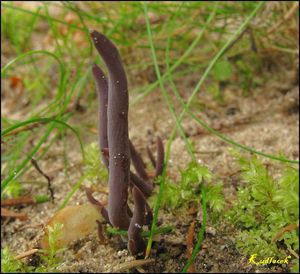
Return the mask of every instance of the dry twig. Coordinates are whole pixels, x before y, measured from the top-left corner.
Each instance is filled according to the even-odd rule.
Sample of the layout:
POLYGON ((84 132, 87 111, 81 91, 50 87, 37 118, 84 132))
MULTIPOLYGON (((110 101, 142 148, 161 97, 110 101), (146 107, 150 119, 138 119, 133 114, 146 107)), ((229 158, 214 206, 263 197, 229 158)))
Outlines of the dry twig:
POLYGON ((299 224, 297 223, 295 224, 291 224, 285 227, 280 230, 279 231, 272 239, 272 242, 274 242, 278 240, 284 233, 294 231, 292 230, 296 230, 299 226, 299 224))
POLYGON ((20 259, 30 256, 36 253, 39 249, 32 249, 27 251, 23 253, 22 253, 15 257, 15 259, 19 260, 20 259))
POLYGON ((31 158, 31 162, 34 167, 35 167, 37 171, 47 179, 48 185, 48 189, 50 193, 51 200, 54 201, 54 192, 51 185, 51 180, 50 176, 49 176, 42 171, 37 162, 34 158, 31 158))
POLYGON ((36 203, 36 202, 32 197, 28 196, 19 196, 21 197, 6 199, 1 201, 1 205, 4 206, 13 206, 25 204, 29 205, 32 204, 36 203))
MULTIPOLYGON (((193 248, 193 242, 195 227, 195 222, 193 221, 190 225, 188 232, 187 239, 187 259, 189 260, 192 254, 193 248)), ((194 263, 192 263, 188 270, 189 273, 196 273, 194 263)))
POLYGON ((21 220, 27 220, 27 218, 28 218, 26 214, 20 213, 15 212, 1 207, 1 217, 6 217, 17 218, 21 220))

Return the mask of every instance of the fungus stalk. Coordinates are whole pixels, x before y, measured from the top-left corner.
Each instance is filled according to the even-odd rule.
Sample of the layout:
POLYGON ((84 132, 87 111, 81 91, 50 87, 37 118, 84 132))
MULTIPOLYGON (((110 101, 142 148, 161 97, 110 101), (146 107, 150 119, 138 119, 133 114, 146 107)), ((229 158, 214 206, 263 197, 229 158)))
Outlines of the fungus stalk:
MULTIPOLYGON (((100 209, 101 213, 108 223, 116 228, 128 230, 128 249, 134 255, 145 250, 145 244, 140 234, 143 225, 150 225, 152 218, 152 212, 145 198, 151 195, 154 186, 145 170, 145 165, 140 156, 129 139, 128 134, 128 92, 126 75, 117 49, 113 43, 102 34, 92 30, 91 34, 95 47, 103 59, 108 69, 108 82, 103 72, 97 65, 93 65, 93 73, 99 98, 99 143, 102 154, 102 159, 109 172, 109 185, 108 210, 106 210, 102 204, 93 198, 92 194, 87 190, 87 196, 89 201, 100 209), (128 196, 128 190, 130 181, 131 182, 134 207, 133 214, 127 204, 128 196), (138 175, 130 170, 130 160, 131 160, 138 175)), ((162 141, 159 137, 157 140, 157 159, 156 161, 148 148, 148 152, 150 159, 156 170, 155 176, 161 175, 163 168, 164 153, 162 141)))
POLYGON ((108 97, 107 120, 108 128, 107 126, 109 157, 109 189, 108 212, 110 222, 114 227, 122 229, 128 229, 130 221, 127 211, 128 188, 130 177, 129 173, 130 167, 128 128, 128 100, 127 81, 124 69, 118 52, 114 44, 103 35, 95 31, 94 30, 91 34, 96 48, 103 59, 108 69, 109 74, 108 89, 108 97))

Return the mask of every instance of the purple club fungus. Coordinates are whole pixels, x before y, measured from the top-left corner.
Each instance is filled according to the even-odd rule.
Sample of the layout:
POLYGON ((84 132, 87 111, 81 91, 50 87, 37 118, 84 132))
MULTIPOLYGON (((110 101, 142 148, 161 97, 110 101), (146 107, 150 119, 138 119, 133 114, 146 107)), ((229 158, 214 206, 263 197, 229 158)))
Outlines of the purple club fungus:
MULTIPOLYGON (((92 69, 96 84, 96 88, 98 95, 99 100, 99 104, 103 103, 99 109, 99 145, 101 150, 107 148, 108 148, 108 144, 107 127, 107 110, 108 104, 107 106, 108 100, 108 85, 107 80, 102 70, 95 64, 92 69)), ((102 159, 106 167, 108 168, 108 161, 107 157, 104 156, 106 155, 102 155, 102 159)))
POLYGON ((133 187, 132 192, 134 203, 134 209, 133 214, 128 231, 128 248, 132 254, 136 254, 141 251, 145 249, 145 244, 140 234, 142 227, 145 222, 144 215, 145 217, 145 205, 146 203, 145 198, 141 191, 136 187, 133 187))
MULTIPOLYGON (((134 255, 145 250, 145 244, 141 236, 142 225, 150 225, 152 221, 152 212, 145 198, 151 195, 154 185, 145 170, 145 164, 128 137, 128 99, 127 78, 117 49, 113 43, 102 34, 92 30, 91 34, 95 47, 101 56, 108 70, 108 82, 103 72, 97 65, 93 65, 93 75, 95 79, 99 100, 99 143, 102 154, 102 159, 109 172, 109 187, 108 210, 87 191, 87 196, 90 202, 98 207, 101 213, 108 223, 116 228, 128 230, 128 249, 134 255), (129 186, 131 189, 134 205, 133 214, 128 205, 128 198, 129 186), (130 160, 131 160, 138 175, 130 170, 130 160)), ((148 152, 150 159, 156 171, 155 176, 161 175, 163 170, 164 152, 163 145, 161 140, 158 136, 157 143, 157 160, 155 161, 153 156, 148 148, 148 152)))

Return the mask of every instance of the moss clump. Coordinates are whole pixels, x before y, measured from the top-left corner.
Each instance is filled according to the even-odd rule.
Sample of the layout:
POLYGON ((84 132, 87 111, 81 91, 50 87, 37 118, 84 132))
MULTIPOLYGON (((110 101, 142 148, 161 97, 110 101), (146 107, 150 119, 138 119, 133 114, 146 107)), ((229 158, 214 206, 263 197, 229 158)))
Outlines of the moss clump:
POLYGON ((101 159, 100 150, 98 145, 95 141, 86 146, 84 150, 85 150, 84 171, 84 177, 92 183, 107 182, 108 180, 108 173, 105 167, 102 163, 101 159))
POLYGON ((278 170, 280 175, 276 178, 270 175, 265 165, 256 157, 247 158, 243 156, 237 155, 237 159, 241 168, 241 178, 245 185, 244 187, 240 187, 237 192, 237 198, 231 209, 226 215, 229 221, 235 225, 239 232, 237 236, 236 245, 240 252, 247 255, 255 254, 259 257, 285 257, 289 255, 297 254, 299 250, 299 241, 297 224, 299 219, 299 175, 298 170, 291 166, 285 165, 282 170, 278 170), (293 229, 284 229, 292 225, 293 229))
POLYGON ((162 202, 162 206, 167 209, 177 209, 181 208, 185 209, 190 206, 197 204, 200 204, 201 201, 200 188, 202 184, 206 189, 206 198, 208 205, 211 210, 212 214, 217 214, 221 212, 224 207, 224 203, 223 186, 222 182, 218 182, 214 176, 208 168, 195 162, 191 162, 185 170, 181 171, 181 178, 178 183, 172 182, 168 177, 166 180, 162 202))

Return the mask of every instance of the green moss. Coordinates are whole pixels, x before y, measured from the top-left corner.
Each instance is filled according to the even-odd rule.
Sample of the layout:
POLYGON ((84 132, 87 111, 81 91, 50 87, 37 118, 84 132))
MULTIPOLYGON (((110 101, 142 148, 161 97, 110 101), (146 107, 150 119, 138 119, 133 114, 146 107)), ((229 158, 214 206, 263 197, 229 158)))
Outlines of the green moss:
POLYGON ((26 272, 25 266, 24 265, 21 261, 17 260, 9 250, 6 246, 5 248, 1 249, 1 273, 11 273, 22 272, 26 272))
POLYGON ((63 225, 59 223, 56 223, 52 226, 48 226, 48 238, 49 248, 44 250, 39 251, 41 255, 42 262, 39 267, 38 266, 35 270, 36 273, 43 272, 58 272, 57 268, 62 262, 62 258, 58 255, 63 252, 66 248, 59 248, 57 244, 57 240, 61 232, 63 225))
POLYGON ((85 152, 84 171, 84 177, 92 183, 105 182, 109 181, 108 180, 108 173, 105 166, 102 163, 100 152, 98 145, 96 142, 92 142, 94 143, 91 143, 85 147, 85 152))
POLYGON ((38 250, 41 258, 41 264, 37 267, 28 266, 21 261, 16 259, 14 255, 10 251, 7 247, 1 249, 1 273, 49 273, 60 272, 56 269, 62 262, 62 258, 57 256, 65 250, 64 248, 57 248, 57 239, 61 232, 62 225, 57 223, 52 227, 48 226, 49 235, 48 235, 49 249, 45 250, 38 250))
POLYGON ((172 181, 168 177, 166 180, 163 198, 162 199, 162 206, 167 209, 185 209, 190 206, 199 204, 201 201, 200 196, 200 187, 203 183, 206 189, 207 202, 212 214, 216 215, 221 212, 224 207, 224 203, 223 186, 222 182, 218 182, 215 177, 208 168, 195 162, 191 162, 185 170, 181 171, 181 177, 180 182, 176 183, 172 181))
POLYGON ((280 174, 279 178, 272 177, 267 168, 257 157, 253 156, 249 158, 238 155, 236 156, 241 168, 241 178, 245 185, 244 187, 240 187, 237 192, 237 198, 232 208, 226 215, 227 219, 234 224, 238 231, 236 245, 240 252, 247 255, 256 254, 261 257, 277 256, 278 257, 289 255, 292 253, 297 253, 299 249, 299 238, 296 230, 287 231, 280 236, 276 241, 272 241, 275 235, 283 228, 291 224, 298 223, 299 217, 299 177, 298 170, 290 166, 283 166, 281 170, 278 170, 280 174))

